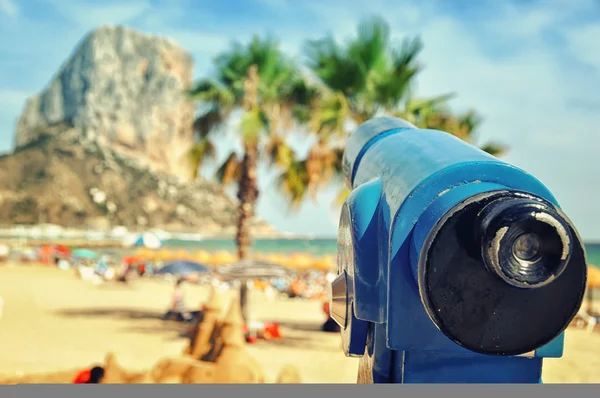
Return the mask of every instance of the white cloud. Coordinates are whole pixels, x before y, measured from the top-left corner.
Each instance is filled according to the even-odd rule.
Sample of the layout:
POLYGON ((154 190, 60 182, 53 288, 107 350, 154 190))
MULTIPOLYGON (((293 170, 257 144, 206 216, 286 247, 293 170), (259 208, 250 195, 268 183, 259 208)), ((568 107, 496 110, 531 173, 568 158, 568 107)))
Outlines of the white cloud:
POLYGON ((581 60, 589 65, 600 69, 600 53, 597 44, 600 40, 600 25, 593 24, 589 24, 576 27, 565 32, 566 39, 568 42, 574 53, 576 53, 581 60))
MULTIPOLYGON (((555 49, 545 41, 541 33, 544 29, 563 32, 571 38, 569 50, 579 58, 600 68, 600 62, 592 48, 585 47, 584 38, 597 33, 593 31, 581 32, 561 24, 570 12, 579 11, 588 5, 582 2, 579 9, 559 7, 559 3, 543 3, 526 9, 502 3, 484 23, 480 22, 476 28, 448 12, 442 13, 429 2, 401 4, 378 0, 368 3, 369 14, 384 16, 390 24, 395 38, 418 34, 422 36, 425 46, 421 59, 427 67, 419 79, 418 94, 426 96, 456 91, 459 95, 454 105, 458 109, 473 107, 483 115, 482 140, 494 139, 508 144, 512 150, 506 159, 538 176, 557 196, 587 238, 600 239, 600 217, 591 204, 581 203, 581 197, 596 197, 600 192, 591 184, 582 185, 575 176, 592 178, 600 173, 600 165, 587 164, 582 171, 581 157, 593 156, 589 144, 597 135, 595 128, 599 121, 595 114, 579 109, 575 112, 569 104, 574 99, 600 101, 595 92, 581 90, 590 87, 589 76, 564 73, 565 64, 560 62, 555 49), (498 44, 508 45, 509 51, 503 57, 491 56, 491 48, 498 44)), ((347 2, 307 0, 296 4, 313 16, 303 32, 274 22, 267 29, 274 29, 282 41, 282 48, 293 54, 298 54, 304 39, 320 37, 328 30, 340 41, 354 34, 358 21, 364 17, 366 5, 347 2)), ((329 190, 321 195, 319 205, 307 202, 296 216, 287 212, 283 199, 275 194, 269 177, 262 180, 262 194, 258 208, 259 213, 284 229, 304 232, 317 229, 324 234, 335 234, 336 226, 329 215, 334 214, 329 206, 335 195, 335 190, 329 190)), ((223 42, 210 37, 205 40, 196 32, 186 35, 181 31, 182 44, 192 41, 203 48, 202 54, 217 53, 223 42)), ((227 40, 258 30, 250 24, 231 33, 227 40)), ((595 41, 588 40, 588 47, 595 41)))
MULTIPOLYGON (((369 4, 369 11, 382 15, 389 21, 397 36, 420 34, 426 44, 421 58, 427 67, 420 77, 418 95, 434 95, 446 92, 457 92, 459 96, 455 103, 455 108, 475 107, 484 117, 481 138, 485 140, 492 138, 510 145, 511 151, 506 160, 524 168, 542 180, 554 193, 587 239, 600 239, 600 217, 591 199, 600 194, 597 186, 581 182, 596 180, 600 172, 600 165, 583 159, 594 159, 595 151, 589 144, 598 141, 599 134, 597 130, 600 121, 596 114, 582 109, 573 110, 569 103, 574 99, 583 99, 599 103, 597 92, 588 89, 600 83, 598 76, 591 80, 589 75, 565 74, 566 64, 560 60, 557 51, 568 50, 578 58, 600 69, 600 60, 593 45, 600 32, 597 28, 572 28, 561 23, 575 11, 582 11, 585 4, 577 10, 557 7, 557 3, 542 3, 527 10, 507 5, 500 7, 492 18, 474 29, 468 24, 452 15, 433 11, 427 5, 423 7, 398 5, 392 9, 381 2, 369 4), (568 49, 552 48, 554 43, 545 42, 541 33, 543 29, 566 33, 571 40, 568 49), (491 57, 488 46, 493 46, 497 40, 515 44, 515 48, 504 57, 491 57)), ((357 23, 364 14, 364 7, 321 2, 317 3, 305 2, 304 7, 311 7, 317 18, 311 32, 318 33, 327 21, 327 29, 340 39, 354 34, 357 23)), ((305 217, 311 205, 307 204, 301 215, 289 218, 286 224, 296 222, 298 230, 328 224, 319 217, 305 217)), ((323 207, 334 196, 331 192, 323 201, 323 207)), ((328 226, 329 233, 333 233, 335 228, 328 226)))
MULTIPOLYGON (((283 16, 268 23, 254 21, 250 15, 247 22, 235 25, 224 23, 213 29, 203 28, 210 16, 199 11, 195 26, 181 24, 181 16, 187 12, 184 4, 172 2, 159 9, 143 1, 89 4, 73 0, 51 0, 66 17, 77 25, 77 29, 57 31, 57 45, 74 45, 79 32, 107 23, 116 23, 136 19, 137 27, 151 33, 169 36, 194 55, 199 73, 206 72, 214 55, 227 48, 231 39, 246 40, 249 34, 270 31, 279 36, 283 50, 297 55, 305 39, 320 37, 327 31, 342 40, 354 34, 359 20, 366 15, 381 15, 389 21, 394 37, 421 34, 425 47, 421 59, 426 68, 419 80, 418 95, 432 95, 457 91, 456 109, 473 107, 483 114, 482 140, 493 139, 507 143, 512 150, 506 159, 536 175, 554 191, 565 209, 588 239, 600 239, 600 215, 592 204, 600 192, 595 184, 580 181, 595 181, 600 173, 600 163, 591 162, 596 156, 592 143, 597 142, 600 117, 596 115, 600 97, 592 88, 600 85, 600 58, 594 44, 600 40, 600 29, 594 25, 568 25, 568 19, 579 13, 589 13, 594 0, 539 2, 525 6, 502 2, 494 5, 494 10, 470 19, 462 13, 442 12, 438 2, 426 1, 418 2, 383 0, 362 1, 312 0, 293 2, 282 0, 259 0, 283 16), (543 33, 549 31, 565 38, 565 46, 549 41, 543 33), (282 22, 284 17, 296 16, 304 25, 282 22), (577 61, 586 63, 587 69, 573 71, 577 61)), ((282 198, 274 194, 271 177, 261 180, 262 193, 258 210, 260 215, 287 230, 335 234, 337 214, 329 207, 336 191, 331 189, 322 194, 320 204, 306 203, 298 215, 289 215, 282 198)), ((10 94, 5 90, 0 96, 0 106, 11 104, 11 110, 3 110, 0 116, 4 123, 16 119, 25 98, 17 90, 10 94)), ((15 3, 0 0, 0 9, 5 11, 3 5, 15 3)), ((35 48, 29 42, 22 48, 35 48)))
POLYGON ((9 17, 11 18, 15 18, 19 15, 20 11, 20 10, 17 4, 12 0, 0 0, 0 14, 4 14, 9 17))

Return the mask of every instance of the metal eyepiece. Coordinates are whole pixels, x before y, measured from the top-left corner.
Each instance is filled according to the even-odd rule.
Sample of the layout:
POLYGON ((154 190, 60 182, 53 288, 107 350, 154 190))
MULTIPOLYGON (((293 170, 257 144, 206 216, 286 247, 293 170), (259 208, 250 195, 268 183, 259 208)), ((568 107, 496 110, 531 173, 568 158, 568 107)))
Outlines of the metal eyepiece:
POLYGON ((537 288, 548 284, 562 274, 568 263, 572 249, 572 237, 567 222, 556 210, 544 203, 526 198, 505 197, 493 201, 484 207, 479 215, 479 233, 481 240, 482 257, 487 268, 512 286, 523 288, 537 288))
POLYGON ((498 190, 475 195, 461 202, 445 213, 430 230, 421 250, 418 267, 418 282, 421 299, 430 318, 439 329, 454 342, 475 352, 494 355, 519 355, 533 351, 553 340, 563 331, 574 317, 581 304, 586 283, 587 268, 584 247, 571 222, 550 202, 525 192, 498 190))

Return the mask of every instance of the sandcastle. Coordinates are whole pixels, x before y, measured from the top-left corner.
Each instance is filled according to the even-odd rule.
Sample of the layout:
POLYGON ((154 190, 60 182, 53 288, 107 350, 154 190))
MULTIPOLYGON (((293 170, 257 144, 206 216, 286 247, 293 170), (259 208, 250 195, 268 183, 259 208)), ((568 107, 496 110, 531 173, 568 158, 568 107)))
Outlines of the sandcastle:
POLYGON ((228 312, 223 321, 216 324, 214 330, 211 348, 206 356, 208 360, 214 361, 216 366, 215 383, 265 383, 265 378, 264 371, 258 362, 248 352, 243 331, 244 322, 239 301, 234 298, 230 305, 228 312))
POLYGON ((183 353, 201 361, 211 350, 212 342, 215 337, 215 326, 218 324, 223 312, 223 293, 215 287, 211 287, 209 298, 204 306, 202 315, 199 320, 195 325, 192 331, 192 336, 189 345, 183 353))
MULTIPOLYGON (((190 343, 181 356, 160 359, 149 371, 131 372, 124 370, 117 362, 113 353, 107 354, 104 365, 105 377, 102 383, 137 384, 146 383, 205 384, 209 383, 228 384, 238 383, 249 384, 261 384, 267 382, 263 368, 250 354, 247 349, 243 331, 243 321, 239 301, 234 296, 226 314, 223 318, 223 294, 214 287, 204 308, 202 319, 194 326, 190 343)), ((302 383, 297 368, 290 364, 282 369, 275 382, 280 383, 302 383)))
POLYGON ((151 384, 155 382, 149 373, 145 371, 135 372, 125 371, 116 360, 114 353, 108 353, 105 358, 103 367, 105 372, 102 382, 108 384, 151 384))
MULTIPOLYGON (((149 369, 137 371, 131 371, 123 368, 112 352, 107 353, 102 364, 105 374, 101 384, 210 384, 214 383, 227 384, 239 383, 248 384, 258 384, 267 383, 264 369, 249 352, 246 345, 243 328, 243 321, 238 297, 232 297, 227 313, 223 316, 224 299, 223 294, 219 289, 213 288, 204 308, 203 315, 195 326, 188 346, 180 356, 162 358, 149 369)), ((5 378, 2 382, 7 384, 48 382, 57 383, 71 383, 81 369, 45 374, 5 378)), ((286 365, 281 370, 274 383, 302 383, 298 370, 294 365, 286 365)))

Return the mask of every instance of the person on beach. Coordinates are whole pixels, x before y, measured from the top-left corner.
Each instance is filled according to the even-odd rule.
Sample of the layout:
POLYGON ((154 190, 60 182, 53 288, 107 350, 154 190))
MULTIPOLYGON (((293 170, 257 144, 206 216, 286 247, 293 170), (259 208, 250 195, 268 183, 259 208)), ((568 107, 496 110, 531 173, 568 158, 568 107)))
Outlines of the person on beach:
POLYGON ((95 273, 103 279, 106 279, 106 275, 108 271, 108 260, 109 260, 107 256, 102 256, 96 264, 95 273))
POLYGON ((191 314, 186 309, 183 292, 183 283, 185 280, 184 278, 180 278, 176 282, 171 308, 163 317, 163 319, 169 319, 174 316, 177 320, 190 321, 192 318, 191 314))
POLYGON ((298 277, 291 283, 289 289, 290 287, 289 297, 292 298, 299 298, 303 297, 306 292, 307 288, 306 283, 301 279, 303 278, 298 277))

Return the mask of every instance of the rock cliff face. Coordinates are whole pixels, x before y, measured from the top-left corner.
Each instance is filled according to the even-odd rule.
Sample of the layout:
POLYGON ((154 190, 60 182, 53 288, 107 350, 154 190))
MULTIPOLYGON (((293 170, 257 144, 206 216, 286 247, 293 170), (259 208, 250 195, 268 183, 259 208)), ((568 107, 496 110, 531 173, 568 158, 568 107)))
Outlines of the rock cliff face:
MULTIPOLYGON (((226 195, 220 186, 212 182, 200 179, 192 183, 185 183, 165 173, 149 171, 144 165, 131 158, 89 139, 80 137, 77 129, 61 130, 60 136, 43 135, 9 155, 0 156, 0 224, 30 224, 50 223, 72 228, 106 229, 120 225, 125 226, 132 230, 142 230, 146 228, 160 228, 175 232, 190 232, 208 235, 233 235, 235 228, 237 202, 226 195)), ((253 232, 259 235, 271 235, 274 231, 273 227, 256 218, 252 223, 253 232)))
MULTIPOLYGON (((193 141, 192 128, 195 107, 185 96, 184 91, 190 87, 192 79, 193 60, 189 54, 168 39, 145 35, 123 27, 103 27, 85 37, 45 90, 28 101, 17 125, 16 146, 20 148, 35 140, 54 126, 61 125, 78 130, 80 135, 106 144, 116 151, 133 154, 150 167, 186 179, 191 175, 185 155, 193 141)), ((65 129, 53 129, 58 135, 65 129)))
MULTIPOLYGON (((237 202, 225 194, 218 184, 200 179, 191 183, 191 171, 185 155, 193 143, 192 127, 194 116, 194 105, 185 97, 184 90, 190 87, 193 62, 190 55, 167 39, 144 35, 123 27, 104 27, 88 35, 42 93, 28 100, 17 126, 15 153, 0 156, 0 225, 50 223, 66 227, 103 229, 123 225, 130 229, 159 228, 175 232, 192 232, 210 235, 231 235, 235 232, 237 202)), ((273 235, 276 231, 265 222, 254 219, 251 228, 258 235, 273 235)))

